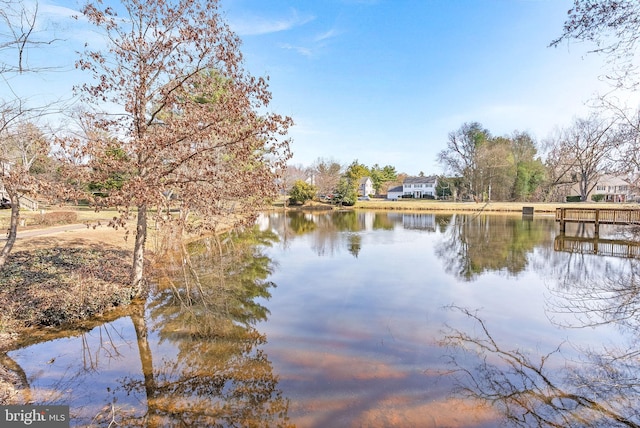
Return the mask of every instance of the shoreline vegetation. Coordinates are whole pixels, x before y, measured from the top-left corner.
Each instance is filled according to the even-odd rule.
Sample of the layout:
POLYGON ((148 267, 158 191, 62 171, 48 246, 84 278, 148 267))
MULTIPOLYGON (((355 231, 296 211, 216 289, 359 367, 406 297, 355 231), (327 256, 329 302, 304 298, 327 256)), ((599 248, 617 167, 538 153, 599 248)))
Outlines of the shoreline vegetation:
MULTIPOLYGON (((534 214, 555 214, 556 208, 611 208, 640 209, 640 203, 616 203, 594 202, 549 203, 533 202, 457 202, 434 200, 409 199, 396 201, 374 198, 369 201, 359 201, 353 206, 347 206, 341 207, 334 205, 314 201, 301 205, 288 206, 287 208, 296 210, 349 209, 384 210, 419 211, 442 212, 461 212, 506 213, 521 214, 524 207, 534 207, 534 214)), ((282 209, 282 204, 274 205, 274 209, 282 209)))
MULTIPOLYGON (((0 315, 0 358, 9 351, 38 340, 44 333, 52 334, 67 327, 85 328, 136 302, 131 297, 129 274, 134 241, 124 228, 115 229, 107 225, 110 219, 118 214, 114 211, 95 211, 86 207, 61 207, 37 212, 21 211, 21 225, 16 243, 7 264, 0 273, 0 301, 3 309, 0 315)), ((552 215, 558 207, 612 207, 640 209, 640 204, 634 203, 615 204, 605 203, 452 202, 428 200, 392 201, 373 199, 369 201, 358 201, 353 207, 341 207, 319 202, 308 202, 301 206, 288 206, 286 210, 398 210, 403 211, 504 214, 521 214, 523 207, 534 207, 534 215, 552 215)), ((9 372, 0 363, 0 404, 10 404, 19 401, 19 385, 9 372)), ((152 229, 148 242, 151 264, 160 245, 152 229)), ((9 210, 1 210, 0 215, 0 226, 7 229, 9 220, 9 210)), ((271 211, 286 209, 281 203, 270 206, 271 211)))

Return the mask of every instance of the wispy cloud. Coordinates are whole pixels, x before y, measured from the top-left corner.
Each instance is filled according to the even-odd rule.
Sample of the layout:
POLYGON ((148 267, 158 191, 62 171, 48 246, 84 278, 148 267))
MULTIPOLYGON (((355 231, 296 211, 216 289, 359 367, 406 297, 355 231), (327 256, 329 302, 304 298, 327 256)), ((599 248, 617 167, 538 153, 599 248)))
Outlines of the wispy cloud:
POLYGON ((316 16, 300 14, 297 10, 292 9, 288 16, 279 18, 272 18, 264 16, 245 16, 239 19, 234 19, 229 23, 232 29, 241 36, 260 35, 284 31, 303 25, 315 19, 316 16))
POLYGON ((339 35, 340 33, 339 31, 333 28, 323 33, 319 34, 314 38, 314 42, 321 42, 335 37, 339 35))
POLYGON ((313 50, 310 48, 305 47, 301 46, 297 46, 286 43, 284 43, 279 45, 282 49, 295 51, 296 52, 302 55, 307 57, 311 57, 313 54, 313 50))
POLYGON ((279 45, 280 48, 288 50, 294 51, 306 57, 312 57, 327 45, 327 42, 331 39, 337 37, 341 32, 333 28, 308 39, 306 43, 299 44, 283 43, 279 45))
POLYGON ((69 8, 63 6, 46 3, 42 3, 38 6, 39 8, 39 12, 50 19, 61 18, 71 18, 76 16, 82 19, 82 15, 79 10, 69 8))

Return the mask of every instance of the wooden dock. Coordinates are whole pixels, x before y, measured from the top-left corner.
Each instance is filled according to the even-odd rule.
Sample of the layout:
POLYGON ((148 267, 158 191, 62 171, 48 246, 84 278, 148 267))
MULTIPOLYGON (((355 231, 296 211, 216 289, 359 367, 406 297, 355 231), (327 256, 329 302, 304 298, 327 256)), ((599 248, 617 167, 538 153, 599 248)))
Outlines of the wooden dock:
POLYGON ((599 239, 575 237, 570 237, 563 235, 558 235, 554 241, 554 251, 582 254, 592 254, 596 255, 626 258, 640 258, 640 242, 620 240, 599 239))
POLYGON ((636 209, 612 208, 556 208, 556 222, 560 222, 560 229, 561 233, 565 232, 566 223, 589 223, 595 225, 595 234, 599 235, 599 225, 604 224, 629 225, 640 225, 640 210, 636 209))

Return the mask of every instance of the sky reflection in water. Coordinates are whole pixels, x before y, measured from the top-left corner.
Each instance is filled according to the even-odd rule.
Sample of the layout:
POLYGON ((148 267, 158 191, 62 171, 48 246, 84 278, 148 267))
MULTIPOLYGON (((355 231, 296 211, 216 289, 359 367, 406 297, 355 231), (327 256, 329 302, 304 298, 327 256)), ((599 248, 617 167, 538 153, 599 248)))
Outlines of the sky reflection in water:
MULTIPOLYGON (((584 280, 617 275, 635 270, 635 260, 558 252, 552 249, 557 227, 552 219, 525 220, 518 216, 495 216, 349 212, 341 213, 276 213, 260 218, 259 229, 278 235, 278 241, 262 248, 260 255, 273 268, 249 266, 245 272, 261 271, 270 297, 257 297, 253 314, 269 310, 266 320, 262 315, 233 321, 266 338, 252 340, 250 349, 233 351, 253 366, 260 360, 262 377, 269 385, 269 402, 251 417, 270 417, 285 404, 289 423, 302 427, 341 426, 494 426, 501 415, 494 409, 451 394, 454 379, 446 374, 467 361, 473 365, 473 356, 458 354, 452 367, 448 348, 441 346, 447 325, 456 332, 482 333, 476 320, 449 306, 466 308, 485 322, 493 339, 508 349, 517 349, 534 357, 554 351, 563 341, 562 353, 550 357, 545 369, 562 371, 568 359, 579 360, 585 348, 624 343, 630 336, 617 325, 605 325, 594 328, 572 328, 585 319, 567 310, 569 301, 584 280)), ((83 348, 79 338, 61 339, 21 349, 9 354, 30 377, 35 401, 45 396, 41 390, 70 374, 82 372, 65 390, 59 401, 74 406, 91 406, 83 414, 93 414, 117 395, 118 404, 142 407, 137 413, 144 415, 150 392, 134 386, 129 395, 123 393, 123 378, 136 379, 143 384, 137 339, 129 318, 123 318, 101 328, 117 331, 117 353, 101 344, 97 329, 83 336, 97 364, 80 363, 83 348), (76 365, 64 357, 75 355, 76 365), (56 358, 52 364, 41 365, 50 358, 56 358)), ((193 366, 194 353, 219 353, 223 348, 218 339, 204 334, 205 348, 185 345, 186 337, 193 337, 193 329, 171 305, 152 303, 147 319, 154 372, 172 359, 193 366), (185 335, 175 334, 185 327, 185 335)), ((243 362, 221 381, 211 374, 211 382, 226 381, 227 389, 246 381, 237 377, 243 362)), ((236 358, 202 365, 202 370, 225 371, 236 358)), ((154 382, 161 384, 163 377, 180 378, 177 374, 155 373, 154 382)), ((195 267, 207 265, 206 257, 194 255, 195 267)), ((219 400, 229 397, 220 390, 207 390, 219 400)), ((233 414, 225 415, 224 426, 234 426, 233 414)), ((616 238, 617 228, 600 231, 616 238)), ((489 354, 487 361, 501 364, 500 360, 489 354)), ((286 417, 270 421, 286 424, 286 417)), ((241 306, 248 308, 246 295, 241 306)))

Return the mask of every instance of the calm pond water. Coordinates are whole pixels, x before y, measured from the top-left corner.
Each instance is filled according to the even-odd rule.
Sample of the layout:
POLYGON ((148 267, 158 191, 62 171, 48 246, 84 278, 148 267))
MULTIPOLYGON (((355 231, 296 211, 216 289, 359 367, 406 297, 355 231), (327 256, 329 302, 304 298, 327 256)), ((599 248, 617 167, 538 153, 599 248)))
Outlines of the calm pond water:
POLYGON ((24 399, 41 404, 69 404, 73 426, 107 426, 114 420, 121 426, 492 427, 503 421, 510 426, 636 426, 640 421, 638 324, 640 267, 636 258, 623 257, 636 249, 630 228, 601 228, 599 240, 593 240, 593 228, 573 226, 561 238, 553 218, 537 216, 533 220, 511 215, 471 215, 352 211, 272 213, 261 217, 252 233, 196 242, 164 264, 156 290, 145 305, 133 308, 123 316, 87 331, 68 332, 66 337, 39 343, 10 352, 3 364, 20 374, 30 387, 24 399))

